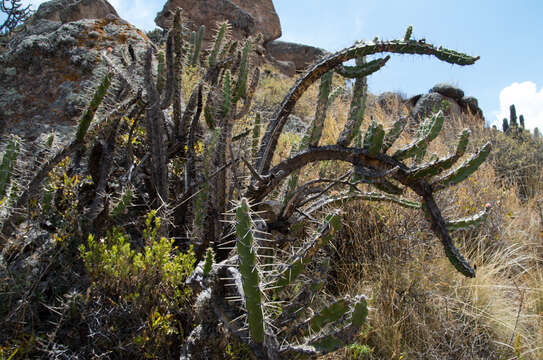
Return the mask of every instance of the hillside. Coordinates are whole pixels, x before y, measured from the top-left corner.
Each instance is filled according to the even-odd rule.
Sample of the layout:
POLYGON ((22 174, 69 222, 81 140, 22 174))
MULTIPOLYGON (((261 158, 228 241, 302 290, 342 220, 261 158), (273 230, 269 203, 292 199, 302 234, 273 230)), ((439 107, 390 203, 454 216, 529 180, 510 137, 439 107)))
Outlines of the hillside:
POLYGON ((0 359, 52 358, 57 359, 276 359, 299 358, 346 359, 543 359, 543 255, 542 140, 518 123, 514 106, 503 130, 484 127, 484 117, 475 100, 451 85, 440 84, 427 94, 408 99, 399 94, 371 94, 366 79, 395 59, 389 54, 418 54, 451 64, 470 66, 479 58, 417 39, 411 27, 396 40, 361 42, 334 54, 323 54, 300 74, 290 77, 263 53, 267 40, 257 34, 238 40, 229 22, 218 22, 213 29, 185 31, 180 10, 171 12, 171 29, 157 42, 106 8, 102 18, 55 21, 36 16, 25 30, 3 35, 7 47, 0 52, 1 108, 0 131, 0 359))

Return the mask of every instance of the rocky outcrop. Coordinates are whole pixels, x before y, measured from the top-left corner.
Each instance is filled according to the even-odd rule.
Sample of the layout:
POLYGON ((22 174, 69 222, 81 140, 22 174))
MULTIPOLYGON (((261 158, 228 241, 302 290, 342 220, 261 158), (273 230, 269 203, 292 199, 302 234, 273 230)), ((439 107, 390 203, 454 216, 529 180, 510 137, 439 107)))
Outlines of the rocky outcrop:
POLYGON ((47 20, 64 23, 76 21, 83 19, 102 19, 110 15, 118 16, 117 12, 107 0, 53 0, 41 4, 38 9, 33 15, 30 20, 31 23, 35 23, 41 20, 47 20))
MULTIPOLYGON (((133 46, 137 59, 141 59, 149 40, 141 31, 122 19, 111 14, 103 19, 83 19, 78 21, 65 23, 43 19, 35 20, 11 38, 7 50, 0 55, 0 136, 13 132, 29 140, 37 139, 42 133, 59 132, 59 136, 69 136, 69 132, 74 130, 82 110, 89 102, 93 92, 106 70, 106 65, 103 60, 104 53, 114 63, 121 67, 126 56, 123 52, 129 43, 133 46)), ((110 104, 114 104, 117 99, 110 99, 110 104)))
POLYGON ((189 29, 197 31, 201 25, 206 25, 206 32, 204 36, 204 46, 207 47, 212 39, 214 34, 212 30, 216 28, 216 23, 222 21, 228 20, 232 26, 232 34, 235 39, 242 39, 262 32, 264 43, 274 40, 281 36, 281 28, 279 18, 271 0, 168 0, 155 19, 155 23, 160 27, 164 29, 170 28, 173 20, 173 10, 179 7, 183 9, 183 17, 185 24, 189 29))
POLYGON ((269 55, 278 61, 285 62, 289 62, 293 64, 296 72, 303 72, 308 66, 312 64, 318 59, 327 54, 326 50, 306 45, 281 41, 273 41, 264 45, 269 55))
POLYGON ((430 90, 428 94, 417 95, 407 100, 407 104, 411 106, 411 114, 414 119, 418 119, 422 118, 427 114, 444 108, 446 115, 455 116, 471 115, 481 120, 481 123, 484 124, 484 118, 482 110, 479 108, 477 99, 473 97, 464 97, 464 91, 450 84, 441 83, 436 85, 430 90))

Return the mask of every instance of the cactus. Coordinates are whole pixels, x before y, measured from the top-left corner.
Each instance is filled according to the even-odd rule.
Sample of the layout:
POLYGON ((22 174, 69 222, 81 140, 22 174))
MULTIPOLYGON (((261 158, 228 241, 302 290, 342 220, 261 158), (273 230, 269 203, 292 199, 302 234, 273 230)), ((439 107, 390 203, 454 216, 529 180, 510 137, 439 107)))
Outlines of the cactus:
POLYGON ((12 175, 20 150, 20 141, 15 135, 11 135, 9 139, 0 165, 0 201, 6 196, 8 188, 10 184, 12 175))
POLYGON ((212 268, 215 261, 215 254, 212 247, 209 247, 206 251, 205 262, 203 268, 203 273, 204 277, 208 275, 210 272, 212 268))
POLYGON ((506 133, 509 131, 510 127, 509 128, 509 123, 507 118, 505 118, 503 119, 502 128, 503 132, 506 133))
POLYGON ((221 48, 222 42, 227 34, 228 29, 229 31, 229 26, 228 22, 224 22, 219 25, 219 26, 217 30, 217 33, 214 40, 213 47, 209 55, 208 59, 208 63, 209 67, 211 67, 215 66, 217 61, 217 57, 221 48))
POLYGON ((411 25, 406 29, 406 32, 404 36, 404 41, 407 42, 411 40, 412 33, 413 29, 411 25))
POLYGON ((195 32, 194 39, 194 45, 193 49, 191 53, 191 66, 195 66, 199 65, 199 61, 202 42, 205 30, 205 25, 201 25, 197 36, 195 32))
POLYGON ((255 118, 253 129, 252 138, 252 157, 256 157, 258 150, 258 145, 260 138, 261 117, 260 113, 256 113, 255 118))
POLYGON ((236 211, 236 228, 237 240, 236 245, 239 257, 239 270, 242 276, 242 280, 248 319, 249 329, 251 340, 257 343, 262 343, 264 340, 264 320, 261 301, 262 296, 260 288, 260 278, 257 266, 256 247, 254 236, 254 225, 251 218, 250 209, 249 205, 246 199, 242 199, 239 206, 236 211))
POLYGON ((510 127, 513 128, 517 128, 518 130, 518 125, 517 118, 516 109, 514 104, 510 105, 510 127))
POLYGON ((524 117, 525 116, 521 115, 519 117, 520 128, 523 130, 525 130, 525 122, 524 117))
POLYGON ((107 91, 111 84, 113 74, 109 71, 104 77, 95 92, 93 98, 86 109, 81 118, 79 124, 76 134, 76 141, 82 143, 97 110, 106 95, 107 91))

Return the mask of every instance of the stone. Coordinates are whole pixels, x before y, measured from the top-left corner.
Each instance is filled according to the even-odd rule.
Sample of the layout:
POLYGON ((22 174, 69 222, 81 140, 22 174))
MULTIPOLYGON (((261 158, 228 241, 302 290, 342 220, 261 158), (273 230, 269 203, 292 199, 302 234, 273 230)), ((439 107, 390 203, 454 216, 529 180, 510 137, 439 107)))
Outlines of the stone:
MULTIPOLYGON (((121 68, 124 56, 121 50, 131 44, 139 61, 143 58, 143 54, 149 43, 144 33, 127 22, 109 13, 104 19, 86 19, 65 23, 43 19, 27 24, 23 29, 12 36, 7 50, 0 54, 0 137, 7 134, 14 133, 27 140, 39 140, 43 133, 54 133, 57 138, 71 138, 76 128, 83 109, 87 106, 97 86, 103 77, 107 68, 102 58, 106 53, 112 62, 121 68), (111 47, 112 52, 106 51, 111 47)), ((113 105, 100 107, 99 111, 111 110, 113 105)), ((110 104, 118 103, 118 99, 111 99, 110 104)), ((118 79, 113 85, 118 87, 118 79)))
POLYGON ((475 116, 483 118, 483 114, 482 111, 478 105, 478 100, 474 97, 463 97, 459 103, 464 109, 466 113, 467 112, 468 112, 475 116))
POLYGON ((205 25, 206 29, 204 36, 204 49, 209 47, 214 35, 214 29, 216 29, 216 23, 228 20, 232 26, 232 36, 239 40, 262 32, 264 44, 281 36, 281 28, 279 18, 271 0, 208 0, 204 1, 198 0, 168 0, 161 11, 157 15, 154 22, 160 27, 164 29, 171 27, 174 13, 172 12, 178 7, 183 9, 183 17, 184 25, 193 31, 198 31, 201 25, 205 25))
POLYGON ((325 50, 307 45, 300 44, 281 41, 274 41, 264 44, 269 55, 278 61, 287 62, 293 62, 297 72, 302 72, 306 70, 308 66, 316 62, 320 58, 328 54, 325 50))
POLYGON ((379 95, 378 95, 375 101, 376 103, 385 114, 389 115, 393 114, 395 115, 403 107, 404 101, 402 97, 399 93, 395 92, 385 92, 379 95))
POLYGON ((119 16, 113 6, 106 0, 51 0, 41 4, 38 9, 29 20, 32 24, 40 20, 47 20, 64 23, 76 21, 83 19, 102 19, 110 15, 119 16))
POLYGON ((436 92, 431 92, 431 93, 422 95, 417 101, 415 106, 411 112, 412 117, 416 120, 420 120, 436 111, 442 110, 444 102, 446 103, 445 115, 454 116, 459 116, 462 114, 462 110, 460 106, 451 98, 442 95, 436 92))
POLYGON ((450 84, 445 83, 436 84, 436 85, 428 91, 431 93, 434 92, 453 99, 457 101, 461 100, 464 96, 464 91, 450 84))

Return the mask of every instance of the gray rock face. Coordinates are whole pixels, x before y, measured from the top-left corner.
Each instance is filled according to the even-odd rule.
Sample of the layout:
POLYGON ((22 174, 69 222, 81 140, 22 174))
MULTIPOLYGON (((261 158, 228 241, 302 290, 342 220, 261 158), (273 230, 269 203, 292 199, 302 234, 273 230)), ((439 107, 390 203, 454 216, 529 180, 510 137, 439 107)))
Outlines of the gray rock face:
POLYGON ((464 96, 464 91, 450 84, 444 83, 439 83, 441 84, 436 84, 433 88, 428 91, 431 93, 438 93, 446 97, 452 98, 453 99, 457 101, 461 100, 464 96))
POLYGON ((125 21, 113 15, 109 15, 104 19, 85 19, 64 24, 59 21, 38 20, 13 36, 8 45, 8 49, 0 55, 0 136, 10 133, 15 133, 24 138, 31 140, 36 139, 45 132, 61 133, 66 136, 66 131, 74 130, 81 113, 90 100, 94 90, 106 71, 106 66, 101 56, 105 54, 116 64, 121 67, 123 47, 131 43, 139 60, 149 41, 143 33, 125 21))
POLYGON ((214 33, 212 30, 216 28, 216 23, 228 20, 232 26, 232 36, 237 39, 241 39, 261 32, 265 43, 278 38, 281 36, 281 28, 278 16, 271 0, 208 0, 204 1, 198 0, 168 0, 161 11, 157 15, 154 22, 160 27, 164 29, 171 27, 173 19, 173 10, 179 7, 183 9, 183 20, 185 25, 191 30, 197 31, 201 25, 206 25, 206 32, 204 36, 204 48, 208 47, 213 37, 214 33))
POLYGON ((32 17, 30 21, 35 22, 42 20, 59 21, 57 22, 66 23, 84 19, 101 19, 111 15, 119 16, 111 4, 106 0, 53 0, 41 4, 36 12, 32 17))
POLYGON ((317 60, 328 53, 325 50, 307 45, 300 44, 281 41, 272 41, 265 45, 269 55, 278 61, 285 62, 289 62, 293 63, 297 72, 303 71, 310 65, 317 61, 317 60))
POLYGON ((434 112, 440 110, 445 106, 445 114, 448 115, 458 116, 462 114, 462 110, 458 104, 452 99, 435 92, 430 93, 422 95, 417 101, 415 106, 412 111, 412 116, 416 119, 421 119, 434 112))

